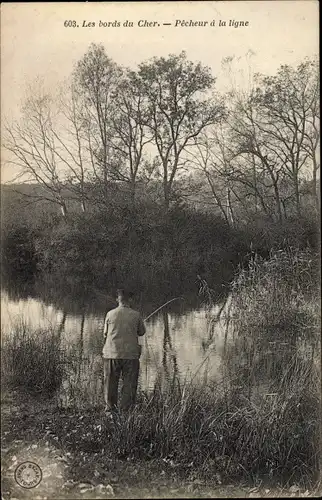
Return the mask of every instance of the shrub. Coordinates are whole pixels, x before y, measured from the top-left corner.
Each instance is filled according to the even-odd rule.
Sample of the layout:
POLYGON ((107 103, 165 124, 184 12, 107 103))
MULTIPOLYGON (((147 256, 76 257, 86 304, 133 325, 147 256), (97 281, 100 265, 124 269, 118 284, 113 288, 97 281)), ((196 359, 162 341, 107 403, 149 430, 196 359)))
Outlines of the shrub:
POLYGON ((2 361, 1 365, 2 373, 3 387, 16 391, 22 395, 26 395, 35 396, 43 398, 52 398, 61 385, 64 374, 64 353, 60 345, 60 341, 55 332, 40 330, 30 331, 24 324, 16 325, 11 333, 6 334, 2 339, 2 361))
POLYGON ((1 235, 2 245, 1 259, 2 269, 2 274, 9 275, 16 273, 26 278, 36 272, 37 260, 34 243, 34 233, 26 227, 18 225, 10 225, 4 228, 1 235))

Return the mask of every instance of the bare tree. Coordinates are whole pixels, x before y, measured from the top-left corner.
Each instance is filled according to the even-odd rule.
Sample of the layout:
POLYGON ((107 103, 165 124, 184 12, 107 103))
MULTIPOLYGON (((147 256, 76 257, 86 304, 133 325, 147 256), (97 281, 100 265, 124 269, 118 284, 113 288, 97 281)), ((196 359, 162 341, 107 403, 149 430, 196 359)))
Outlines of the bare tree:
POLYGON ((233 153, 230 160, 234 171, 234 176, 238 175, 239 178, 253 178, 252 182, 253 188, 256 184, 256 191, 259 196, 258 186, 260 179, 265 189, 264 191, 266 199, 269 195, 270 190, 273 190, 277 216, 280 221, 283 217, 282 206, 279 185, 285 175, 284 166, 277 156, 272 155, 272 148, 261 127, 261 115, 259 111, 256 107, 253 100, 253 93, 245 99, 237 95, 233 108, 230 114, 229 124, 230 128, 230 139, 233 146, 233 153))
POLYGON ((190 164, 196 169, 201 171, 205 178, 215 202, 228 225, 230 224, 232 211, 229 211, 226 196, 228 187, 227 184, 227 177, 225 176, 226 166, 225 156, 220 155, 216 146, 213 134, 215 132, 209 129, 206 133, 203 132, 196 138, 194 147, 190 148, 188 152, 190 159, 190 164))
POLYGON ((65 186, 63 165, 60 158, 53 121, 56 117, 53 107, 53 99, 41 89, 31 88, 22 110, 22 115, 21 119, 5 127, 5 136, 4 146, 8 151, 10 155, 8 163, 18 167, 20 176, 27 182, 36 182, 42 189, 41 193, 38 188, 35 193, 27 195, 35 200, 47 200, 59 206, 64 217, 67 213, 66 200, 64 193, 65 186))
POLYGON ((313 61, 306 61, 294 69, 287 66, 282 66, 275 77, 253 76, 249 65, 247 89, 241 89, 234 83, 232 67, 233 58, 227 58, 224 62, 230 78, 231 89, 226 96, 226 105, 228 112, 228 118, 223 125, 208 128, 195 139, 195 147, 189 149, 190 162, 203 173, 215 201, 227 222, 232 223, 235 217, 234 211, 241 217, 241 208, 248 218, 259 212, 264 212, 267 217, 282 220, 295 208, 298 214, 301 212, 301 186, 304 180, 309 174, 311 165, 313 190, 317 204, 318 200, 317 188, 319 129, 319 82, 317 76, 317 64, 313 61))
POLYGON ((147 111, 142 90, 137 84, 136 80, 132 72, 127 72, 120 84, 117 96, 114 101, 114 112, 112 118, 113 135, 111 139, 111 143, 116 152, 123 161, 114 164, 114 170, 110 169, 110 174, 113 179, 122 181, 128 184, 130 188, 131 203, 134 207, 137 180, 141 170, 149 169, 145 155, 145 148, 152 140, 152 136, 145 124, 147 120, 147 111))
POLYGON ((281 66, 276 76, 272 77, 257 76, 257 87, 251 99, 257 112, 256 123, 257 130, 261 137, 261 141, 265 144, 265 153, 262 159, 259 153, 259 147, 257 147, 257 153, 266 166, 275 164, 283 168, 283 172, 288 178, 293 188, 296 210, 299 215, 301 211, 300 186, 301 179, 307 176, 307 172, 310 163, 312 164, 314 191, 316 196, 317 186, 317 173, 318 169, 317 156, 317 150, 319 142, 319 131, 318 127, 319 115, 319 81, 317 63, 313 61, 308 60, 293 68, 287 65, 281 66))
POLYGON ((256 166, 254 162, 247 161, 240 155, 236 155, 236 150, 230 138, 230 129, 227 123, 219 126, 209 128, 206 132, 201 134, 196 141, 195 147, 189 150, 191 166, 202 172, 215 202, 227 223, 230 225, 235 225, 237 214, 239 219, 243 212, 248 219, 255 213, 262 210, 269 216, 269 208, 267 205, 267 192, 263 192, 262 187, 262 179, 256 171, 256 166))
POLYGON ((98 182, 102 182, 106 191, 106 196, 108 196, 109 188, 110 172, 122 160, 115 156, 115 151, 111 142, 113 135, 112 119, 115 108, 113 102, 117 96, 120 79, 122 75, 122 71, 115 62, 107 56, 103 45, 92 44, 87 52, 84 56, 77 64, 73 74, 73 84, 79 96, 81 96, 84 102, 84 119, 87 124, 87 138, 89 151, 91 155, 94 177, 98 182))
POLYGON ((54 132, 55 138, 61 149, 61 153, 57 150, 57 154, 66 167, 67 171, 67 183, 69 190, 80 204, 82 212, 86 212, 87 203, 90 199, 90 182, 95 171, 95 161, 91 145, 91 130, 88 110, 86 104, 78 92, 77 88, 73 84, 69 84, 62 87, 59 101, 61 114, 63 118, 59 134, 54 132))

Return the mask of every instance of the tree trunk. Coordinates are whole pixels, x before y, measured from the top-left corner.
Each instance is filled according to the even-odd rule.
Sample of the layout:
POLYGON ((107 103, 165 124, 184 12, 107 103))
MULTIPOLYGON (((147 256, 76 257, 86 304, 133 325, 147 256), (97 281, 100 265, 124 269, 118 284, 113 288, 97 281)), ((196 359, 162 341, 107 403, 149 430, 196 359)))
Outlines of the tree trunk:
POLYGON ((300 216, 301 214, 301 205, 300 198, 299 185, 299 181, 298 176, 295 172, 294 177, 294 187, 295 193, 296 209, 297 215, 300 216))
POLYGON ((276 207, 277 208, 278 218, 280 222, 283 220, 283 217, 281 203, 279 191, 278 184, 276 179, 272 177, 274 190, 276 207))
POLYGON ((319 198, 318 194, 317 175, 318 167, 315 155, 314 153, 312 160, 313 160, 313 176, 312 180, 313 184, 313 194, 315 202, 316 207, 319 212, 319 198))
POLYGON ((230 225, 229 220, 229 219, 227 216, 227 211, 221 202, 220 199, 217 194, 216 190, 212 181, 210 175, 206 170, 205 172, 206 178, 210 187, 211 191, 216 202, 220 210, 223 215, 226 222, 228 226, 230 225))
POLYGON ((64 310, 63 315, 61 321, 59 325, 57 333, 60 340, 62 332, 64 331, 66 319, 67 318, 67 314, 64 310))
POLYGON ((235 223, 234 219, 234 216, 231 203, 231 197, 230 192, 231 192, 229 187, 227 187, 227 215, 228 221, 229 219, 231 224, 233 227, 235 223))
POLYGON ((252 158, 252 162, 253 180, 254 191, 255 203, 255 212, 257 215, 258 209, 258 193, 257 184, 256 165, 255 156, 253 153, 252 158))
POLYGON ((132 179, 130 185, 130 200, 131 208, 133 209, 135 208, 136 196, 136 184, 135 179, 132 179))
POLYGON ((170 189, 168 183, 164 181, 163 188, 164 186, 164 197, 163 204, 165 213, 167 213, 169 211, 170 203, 170 189))
POLYGON ((64 202, 60 202, 60 204, 61 212, 64 218, 66 218, 67 214, 67 210, 66 205, 64 202))

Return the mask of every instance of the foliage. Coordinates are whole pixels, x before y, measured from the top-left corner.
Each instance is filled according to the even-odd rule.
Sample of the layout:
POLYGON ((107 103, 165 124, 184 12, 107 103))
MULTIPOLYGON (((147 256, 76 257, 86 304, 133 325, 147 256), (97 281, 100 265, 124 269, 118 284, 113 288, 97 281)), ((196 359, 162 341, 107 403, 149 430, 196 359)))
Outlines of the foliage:
POLYGON ((33 276, 37 268, 37 259, 35 249, 35 235, 29 228, 19 224, 10 225, 2 230, 2 241, 1 264, 3 274, 12 275, 18 275, 21 277, 28 278, 28 276, 33 276))
POLYGON ((146 120, 146 125, 151 131, 162 167, 162 174, 165 210, 169 208, 172 196, 173 182, 180 172, 184 164, 182 160, 183 154, 204 129, 211 124, 219 122, 224 117, 224 105, 219 99, 203 97, 212 88, 215 81, 211 74, 210 70, 199 63, 195 64, 187 60, 186 55, 183 51, 180 55, 171 55, 167 58, 155 58, 139 65, 138 73, 132 76, 137 81, 137 85, 142 89, 147 102, 148 114, 146 120))
POLYGON ((41 329, 32 331, 24 324, 16 324, 12 332, 6 332, 6 335, 2 337, 1 352, 2 357, 1 370, 3 385, 3 389, 15 391, 21 394, 22 398, 32 396, 42 399, 52 398, 59 389, 62 383, 64 375, 64 352, 61 346, 59 337, 52 330, 45 331, 41 329))
POLYGON ((70 208, 67 217, 63 218, 58 214, 53 213, 44 205, 24 205, 26 197, 12 196, 6 190, 2 205, 8 215, 2 222, 2 275, 20 276, 37 274, 46 275, 51 274, 54 280, 80 280, 100 287, 117 286, 115 280, 111 284, 111 272, 115 273, 118 283, 128 284, 139 292, 151 290, 151 285, 157 283, 166 290, 171 284, 171 293, 182 293, 182 289, 195 290, 195 281, 198 274, 209 279, 216 278, 217 283, 228 283, 238 263, 248 261, 251 251, 255 251, 264 257, 268 256, 271 249, 295 247, 304 248, 308 246, 317 249, 319 242, 318 225, 310 213, 279 223, 259 217, 233 228, 219 215, 193 209, 183 204, 172 207, 165 218, 161 206, 151 202, 137 199, 135 211, 116 190, 113 194, 113 204, 104 208, 83 212, 70 208))
POLYGON ((246 93, 233 85, 227 94, 226 101, 229 112, 225 121, 202 134, 190 152, 191 165, 203 176, 208 185, 206 192, 221 214, 234 224, 241 220, 251 221, 252 217, 264 215, 267 219, 283 221, 302 214, 309 204, 312 208, 312 212, 319 213, 319 191, 318 187, 319 161, 318 149, 320 140, 319 129, 319 89, 318 64, 316 59, 304 61, 295 68, 283 64, 274 76, 254 75, 246 93))
MULTIPOLYGON (((185 52, 144 61, 131 70, 120 66, 108 56, 103 45, 92 44, 75 66, 70 79, 59 91, 52 95, 39 83, 30 89, 22 109, 22 120, 6 125, 4 146, 9 150, 8 161, 19 167, 19 176, 26 182, 36 182, 42 189, 41 194, 28 194, 31 201, 45 200, 57 206, 65 218, 71 202, 78 204, 83 212, 113 205, 111 184, 126 193, 128 207, 135 211, 136 200, 149 199, 162 204, 164 213, 183 201, 193 204, 197 201, 199 208, 220 214, 230 226, 250 222, 254 216, 280 222, 304 214, 308 206, 315 217, 319 210, 319 92, 318 63, 316 59, 306 59, 295 68, 282 64, 275 75, 253 75, 247 92, 233 86, 223 96, 215 92, 216 79, 209 68, 188 59, 185 52)), ((226 58, 226 67, 231 68, 233 58, 226 58)))

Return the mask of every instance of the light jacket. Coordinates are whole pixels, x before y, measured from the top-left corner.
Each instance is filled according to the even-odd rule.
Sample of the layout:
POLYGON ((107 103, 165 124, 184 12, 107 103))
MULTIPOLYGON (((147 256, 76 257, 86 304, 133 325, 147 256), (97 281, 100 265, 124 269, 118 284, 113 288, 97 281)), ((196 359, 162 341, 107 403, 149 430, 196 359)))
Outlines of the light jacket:
POLYGON ((103 349, 103 357, 111 359, 139 359, 141 352, 141 347, 138 342, 138 337, 144 335, 146 330, 141 316, 139 312, 125 306, 118 306, 107 313, 105 318, 104 327, 104 335, 107 335, 103 349))

